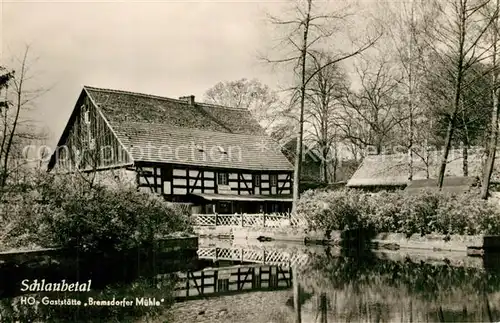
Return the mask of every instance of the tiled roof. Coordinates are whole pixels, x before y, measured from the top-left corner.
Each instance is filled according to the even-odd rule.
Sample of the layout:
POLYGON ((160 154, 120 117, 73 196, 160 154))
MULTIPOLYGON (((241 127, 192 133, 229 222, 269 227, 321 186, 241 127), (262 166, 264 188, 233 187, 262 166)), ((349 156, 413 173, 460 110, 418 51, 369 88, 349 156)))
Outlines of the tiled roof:
POLYGON ((115 123, 126 122, 138 122, 159 123, 165 125, 223 132, 253 135, 264 135, 264 131, 247 109, 240 109, 211 105, 197 102, 191 106, 187 101, 145 94, 85 86, 84 89, 103 112, 108 120, 115 123))
POLYGON ((251 114, 248 109, 235 108, 231 108, 220 106, 213 105, 209 104, 199 104, 200 107, 213 117, 218 120, 219 124, 222 124, 226 129, 230 129, 232 133, 251 134, 256 134, 263 135, 264 133, 262 128, 251 114))
MULTIPOLYGON (((404 185, 408 185, 408 158, 406 154, 395 154, 391 155, 372 155, 366 156, 360 166, 356 171, 348 182, 347 186, 353 187, 372 186, 383 186, 387 185, 391 186, 404 185)), ((463 158, 460 150, 451 150, 450 155, 444 176, 453 177, 459 177, 463 176, 462 166, 463 162, 463 158)), ((468 168, 469 176, 481 176, 485 157, 483 151, 470 149, 468 157, 468 168)), ((414 169, 413 174, 413 180, 423 179, 427 179, 426 166, 420 158, 415 157, 413 165, 414 169)), ((439 170, 440 152, 430 152, 431 156, 429 160, 429 178, 436 178, 439 170)), ((492 176, 492 182, 500 182, 500 160, 497 159, 492 176)), ((500 157, 498 151, 496 156, 500 157)))
POLYGON ((172 126, 158 123, 132 122, 109 122, 120 140, 136 161, 147 161, 194 165, 211 167, 234 168, 253 170, 292 170, 292 166, 281 152, 277 143, 267 136, 219 132, 172 126))

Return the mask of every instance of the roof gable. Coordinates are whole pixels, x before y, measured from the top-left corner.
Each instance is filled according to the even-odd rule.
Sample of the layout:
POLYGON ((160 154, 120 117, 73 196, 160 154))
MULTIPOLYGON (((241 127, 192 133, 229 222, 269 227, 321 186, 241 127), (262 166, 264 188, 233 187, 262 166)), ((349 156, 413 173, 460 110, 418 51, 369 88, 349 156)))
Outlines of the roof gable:
POLYGON ((93 168, 102 168, 115 167, 119 165, 127 165, 133 162, 130 157, 124 146, 110 125, 109 122, 92 100, 84 88, 78 98, 63 131, 58 141, 57 146, 51 156, 47 167, 49 171, 57 166, 70 167, 77 167, 82 170, 87 170, 93 168))

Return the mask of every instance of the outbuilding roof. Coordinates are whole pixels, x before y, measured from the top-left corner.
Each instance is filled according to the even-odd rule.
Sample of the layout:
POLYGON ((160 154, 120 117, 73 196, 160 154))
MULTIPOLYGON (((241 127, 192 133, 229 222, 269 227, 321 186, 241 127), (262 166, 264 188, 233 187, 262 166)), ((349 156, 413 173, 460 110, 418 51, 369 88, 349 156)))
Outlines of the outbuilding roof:
MULTIPOLYGON (((452 193, 464 193, 469 191, 478 184, 478 179, 475 177, 445 177, 443 181, 442 191, 452 193)), ((405 190, 409 193, 417 193, 423 190, 438 190, 437 183, 437 179, 420 179, 420 180, 412 180, 405 190)))
MULTIPOLYGON (((372 155, 366 156, 359 167, 347 183, 348 187, 400 186, 405 186, 409 184, 408 176, 409 170, 408 155, 404 154, 395 154, 385 155, 372 155)), ((433 179, 437 178, 439 169, 441 152, 437 151, 431 151, 425 160, 414 155, 412 180, 429 179, 433 179)), ((480 149, 470 149, 468 156, 468 176, 473 177, 481 177, 483 167, 485 159, 484 151, 480 149)), ((451 150, 449 156, 445 174, 446 177, 463 177, 463 156, 461 150, 451 150)), ((496 157, 495 166, 492 176, 492 182, 500 182, 500 160, 498 160, 499 153, 497 152, 496 157)))

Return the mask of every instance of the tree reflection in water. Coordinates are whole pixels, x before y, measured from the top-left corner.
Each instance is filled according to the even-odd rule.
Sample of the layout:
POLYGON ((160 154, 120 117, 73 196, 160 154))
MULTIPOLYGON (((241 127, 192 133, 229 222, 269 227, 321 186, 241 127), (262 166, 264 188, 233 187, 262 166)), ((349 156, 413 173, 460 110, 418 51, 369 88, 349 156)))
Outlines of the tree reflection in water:
POLYGON ((111 300, 114 298, 121 301, 124 297, 135 302, 135 297, 149 297, 159 299, 165 299, 161 306, 129 306, 125 307, 117 306, 51 306, 42 304, 31 306, 21 304, 21 297, 36 296, 38 301, 42 298, 40 294, 28 294, 11 298, 5 298, 0 300, 0 310, 1 322, 9 323, 20 322, 92 322, 135 322, 140 318, 146 319, 153 318, 159 315, 174 302, 173 293, 172 295, 174 279, 162 279, 161 286, 157 284, 154 279, 140 279, 132 283, 116 284, 108 286, 103 290, 80 294, 74 293, 44 293, 43 296, 47 296, 53 299, 61 299, 68 298, 81 300, 83 305, 89 296, 96 300, 111 300))
POLYGON ((153 249, 136 249, 108 256, 88 254, 63 254, 51 257, 51 262, 41 261, 32 261, 28 263, 16 264, 3 263, 0 267, 0 276, 2 280, 0 286, 0 323, 28 322, 135 322, 140 321, 145 322, 165 312, 174 302, 174 288, 177 281, 176 271, 196 268, 203 265, 196 258, 196 250, 165 252, 153 249), (63 279, 69 282, 92 280, 91 292, 47 292, 20 294, 20 282, 24 279, 44 279, 48 282, 59 282, 63 279), (21 298, 34 296, 38 302, 45 296, 54 299, 76 299, 82 302, 80 306, 31 305, 21 304, 21 298), (134 306, 83 306, 89 297, 98 300, 126 299, 134 302, 134 306), (135 297, 162 300, 161 306, 135 306, 135 297))
MULTIPOLYGON (((271 308, 276 314, 271 322, 292 322, 301 316, 300 322, 454 322, 475 321, 492 322, 500 319, 500 282, 499 259, 494 257, 484 259, 485 268, 457 267, 445 261, 433 262, 413 261, 408 258, 401 261, 391 260, 378 253, 346 249, 308 248, 307 252, 311 253, 307 264, 296 268, 297 277, 294 281, 296 296, 283 303, 283 308, 271 308)), ((172 259, 188 259, 186 255, 172 255, 164 259, 156 254, 146 254, 138 259, 123 257, 119 260, 81 259, 80 263, 66 266, 49 278, 54 281, 75 273, 77 265, 80 271, 78 279, 82 282, 91 277, 82 277, 86 273, 92 273, 92 291, 80 297, 100 299, 148 297, 166 300, 160 307, 102 307, 32 306, 20 305, 20 295, 5 294, 20 289, 14 284, 7 284, 3 279, 0 288, 4 298, 0 300, 1 322, 164 322, 166 309, 174 302, 173 288, 176 282, 174 271, 198 270, 208 265, 197 258, 187 269, 180 262, 174 270, 172 259), (154 319, 159 313, 161 320, 154 319)), ((10 279, 19 281, 23 278, 47 278, 50 272, 44 268, 5 270, 5 266, 0 266, 0 274, 10 272, 10 279)), ((72 263, 61 259, 59 266, 72 263)), ((248 306, 248 312, 256 311, 256 307, 248 306)), ((75 299, 76 294, 72 293, 67 296, 75 299)), ((64 297, 62 292, 57 298, 64 297)))
POLYGON ((352 251, 345 249, 335 252, 327 248, 324 254, 314 256, 306 267, 301 268, 299 275, 300 286, 307 292, 315 295, 316 303, 311 306, 316 322, 436 322, 468 322, 473 321, 492 322, 500 320, 500 271, 494 269, 455 267, 445 262, 434 264, 423 262, 414 262, 409 259, 398 261, 384 259, 382 255, 367 251, 352 251))

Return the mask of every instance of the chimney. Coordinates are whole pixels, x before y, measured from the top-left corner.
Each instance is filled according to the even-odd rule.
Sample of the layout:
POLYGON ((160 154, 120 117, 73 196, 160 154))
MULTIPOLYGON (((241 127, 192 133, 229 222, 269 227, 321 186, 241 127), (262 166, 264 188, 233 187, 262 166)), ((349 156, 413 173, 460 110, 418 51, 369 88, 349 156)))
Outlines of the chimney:
POLYGON ((185 96, 179 97, 179 100, 183 100, 187 102, 190 106, 193 106, 195 102, 195 96, 193 95, 188 95, 190 96, 185 96))

